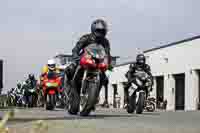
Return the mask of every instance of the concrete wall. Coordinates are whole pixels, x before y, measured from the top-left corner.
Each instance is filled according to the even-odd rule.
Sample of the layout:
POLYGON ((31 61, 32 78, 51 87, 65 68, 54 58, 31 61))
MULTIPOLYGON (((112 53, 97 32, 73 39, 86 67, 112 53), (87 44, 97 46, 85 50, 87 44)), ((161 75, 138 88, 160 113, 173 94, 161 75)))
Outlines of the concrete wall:
MULTIPOLYGON (((108 95, 108 101, 110 105, 113 105, 114 95, 113 96, 114 92, 114 89, 112 85, 113 84, 117 84, 118 90, 117 90, 119 95, 117 96, 119 96, 121 100, 120 101, 120 108, 123 108, 124 100, 124 89, 122 83, 122 82, 126 82, 127 80, 125 76, 125 73, 128 71, 129 65, 126 65, 122 66, 116 67, 112 70, 114 71, 110 74, 109 82, 108 95)), ((104 88, 102 88, 102 90, 100 94, 100 102, 101 104, 104 100, 104 96, 105 92, 104 93, 104 88)))
POLYGON ((152 72, 154 76, 159 76, 163 75, 164 77, 164 99, 167 99, 168 103, 167 108, 167 110, 174 110, 175 108, 175 81, 172 75, 175 74, 185 73, 185 110, 197 110, 198 96, 199 87, 198 82, 199 78, 197 72, 194 70, 200 69, 200 51, 199 53, 200 47, 200 39, 196 39, 196 40, 191 41, 180 44, 156 50, 145 53, 145 56, 147 56, 147 63, 151 65, 152 72))
POLYGON ((192 69, 199 69, 200 67, 200 60, 199 62, 200 56, 200 52, 199 54, 200 46, 200 39, 197 39, 192 41, 179 44, 161 49, 145 53, 146 56, 149 56, 147 60, 147 61, 151 66, 152 67, 152 71, 155 76, 162 75, 170 73, 172 74, 183 73, 192 69), (166 62, 165 58, 168 58, 168 62, 166 62))
MULTIPOLYGON (((175 110, 175 91, 176 93, 174 74, 179 74, 184 73, 185 75, 185 110, 196 110, 197 108, 199 93, 199 79, 198 75, 196 71, 200 69, 200 39, 196 39, 196 40, 191 41, 160 49, 145 53, 145 56, 147 56, 147 63, 151 66, 152 72, 154 76, 164 76, 164 100, 167 100, 168 104, 167 105, 167 110, 175 110)), ((125 74, 128 70, 129 65, 125 65, 123 66, 115 67, 114 70, 110 76, 109 94, 109 103, 113 105, 113 91, 112 84, 117 84, 118 86, 118 90, 120 97, 122 97, 121 101, 121 105, 123 105, 123 100, 124 94, 123 89, 122 82, 126 82, 125 74)), ((154 89, 151 93, 151 95, 156 97, 156 89, 154 89)), ((154 88, 156 88, 156 82, 154 82, 154 88)), ((102 94, 103 96, 103 91, 102 94)))

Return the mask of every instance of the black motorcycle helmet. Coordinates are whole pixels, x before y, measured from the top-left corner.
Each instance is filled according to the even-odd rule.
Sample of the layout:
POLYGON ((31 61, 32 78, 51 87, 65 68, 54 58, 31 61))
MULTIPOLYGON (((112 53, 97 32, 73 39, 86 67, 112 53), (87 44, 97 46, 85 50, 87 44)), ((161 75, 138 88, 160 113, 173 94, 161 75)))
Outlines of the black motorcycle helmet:
POLYGON ((91 26, 91 31, 93 35, 94 33, 95 37, 100 38, 104 38, 106 36, 107 32, 108 28, 107 30, 107 25, 105 21, 101 19, 98 19, 94 21, 91 26))
POLYGON ((35 78, 34 74, 29 74, 28 77, 30 80, 34 80, 35 78))
POLYGON ((21 83, 17 83, 17 88, 21 89, 19 88, 21 88, 21 83))
POLYGON ((138 54, 136 58, 136 63, 139 65, 144 65, 146 63, 146 59, 144 55, 145 54, 138 54))

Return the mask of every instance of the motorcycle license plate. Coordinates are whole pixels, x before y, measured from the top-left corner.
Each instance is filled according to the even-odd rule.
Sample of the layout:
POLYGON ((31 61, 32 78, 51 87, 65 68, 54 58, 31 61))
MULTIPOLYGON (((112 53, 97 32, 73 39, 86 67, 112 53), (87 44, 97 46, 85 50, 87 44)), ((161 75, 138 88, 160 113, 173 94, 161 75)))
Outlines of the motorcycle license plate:
POLYGON ((51 83, 50 82, 46 83, 46 86, 49 87, 57 87, 59 85, 56 83, 51 83))

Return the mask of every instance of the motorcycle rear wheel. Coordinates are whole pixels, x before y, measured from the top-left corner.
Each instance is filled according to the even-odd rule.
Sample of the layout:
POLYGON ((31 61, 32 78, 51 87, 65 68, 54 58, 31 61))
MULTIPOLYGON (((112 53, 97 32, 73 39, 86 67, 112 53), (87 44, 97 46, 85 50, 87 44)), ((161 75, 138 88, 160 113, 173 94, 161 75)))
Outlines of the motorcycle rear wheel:
POLYGON ((78 113, 79 109, 80 97, 78 93, 75 89, 71 88, 70 89, 69 96, 67 108, 68 108, 68 113, 72 115, 76 115, 78 113))

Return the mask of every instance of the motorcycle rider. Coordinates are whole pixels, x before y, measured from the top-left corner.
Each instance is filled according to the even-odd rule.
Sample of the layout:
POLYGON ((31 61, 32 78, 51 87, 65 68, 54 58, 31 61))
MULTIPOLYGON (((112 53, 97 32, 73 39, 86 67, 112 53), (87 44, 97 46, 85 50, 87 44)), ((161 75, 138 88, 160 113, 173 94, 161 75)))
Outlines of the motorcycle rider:
MULTIPOLYGON (((75 47, 72 50, 72 56, 73 60, 71 64, 66 68, 65 72, 67 76, 68 80, 68 81, 72 80, 74 74, 77 67, 84 48, 93 43, 96 43, 103 46, 108 57, 108 63, 110 68, 111 66, 111 61, 110 48, 110 44, 106 37, 106 35, 108 31, 107 24, 104 20, 100 19, 96 19, 91 25, 91 33, 87 34, 82 36, 78 42, 77 42, 75 47)), ((107 78, 106 77, 105 73, 102 73, 101 77, 101 81, 102 81, 107 78)), ((76 84, 74 87, 75 88, 77 88, 76 84)))
POLYGON ((42 70, 42 73, 40 79, 42 82, 44 78, 48 73, 56 74, 55 75, 59 74, 59 70, 56 66, 56 63, 54 59, 50 59, 50 61, 49 59, 47 65, 44 66, 42 70))
POLYGON ((42 68, 42 72, 40 76, 40 87, 42 90, 42 84, 45 77, 46 76, 48 75, 46 74, 51 74, 53 76, 58 76, 60 72, 59 70, 60 69, 56 67, 56 63, 54 59, 49 59, 51 60, 48 60, 47 64, 42 68))
POLYGON ((14 93, 15 92, 15 88, 11 88, 9 92, 8 90, 8 93, 14 93))
POLYGON ((31 88, 35 88, 37 83, 37 81, 34 75, 35 74, 30 74, 29 73, 28 78, 25 82, 30 85, 31 88))
POLYGON ((22 89, 22 84, 18 82, 17 85, 16 90, 15 88, 15 93, 18 94, 22 94, 23 90, 22 89))
MULTIPOLYGON (((128 80, 128 81, 124 87, 125 91, 125 107, 127 106, 128 98, 128 90, 131 85, 131 82, 134 77, 134 72, 135 74, 138 70, 141 71, 141 70, 146 72, 151 78, 152 85, 153 85, 153 76, 152 76, 150 67, 147 63, 146 65, 146 59, 144 55, 145 54, 138 54, 136 57, 136 62, 131 64, 130 64, 128 72, 125 75, 128 80)), ((152 91, 152 86, 151 88, 149 91, 152 91)), ((146 92, 146 93, 148 97, 148 93, 150 92, 146 92)))
MULTIPOLYGON (((50 59, 49 61, 48 59, 47 65, 44 66, 42 70, 42 73, 40 77, 40 82, 42 85, 45 76, 50 75, 54 77, 55 76, 59 76, 60 74, 59 68, 57 66, 56 68, 56 63, 54 59, 50 59)), ((58 93, 57 95, 60 99, 61 96, 60 95, 62 94, 58 93)), ((41 88, 42 90, 42 86, 41 84, 41 88)))
POLYGON ((22 97, 24 97, 24 93, 22 85, 19 81, 17 84, 17 87, 15 88, 15 92, 14 92, 16 96, 16 100, 18 103, 18 100, 22 97))

